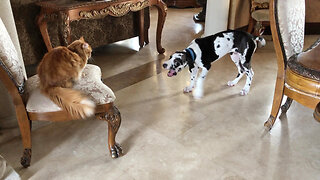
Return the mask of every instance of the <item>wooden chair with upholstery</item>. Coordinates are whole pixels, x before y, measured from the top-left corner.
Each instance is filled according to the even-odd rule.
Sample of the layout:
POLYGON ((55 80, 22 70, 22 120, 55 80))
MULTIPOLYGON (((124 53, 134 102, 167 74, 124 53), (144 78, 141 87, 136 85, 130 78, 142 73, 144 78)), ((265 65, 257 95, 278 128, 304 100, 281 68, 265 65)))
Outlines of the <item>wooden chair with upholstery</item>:
MULTIPOLYGON (((21 133, 24 150, 21 160, 21 164, 24 168, 30 166, 31 158, 31 125, 32 121, 63 121, 72 120, 69 114, 64 111, 50 100, 50 99, 40 93, 39 86, 39 78, 37 74, 27 79, 23 61, 19 59, 15 48, 6 29, 6 28, 1 19, 0 20, 0 79, 8 91, 12 99, 15 109, 16 115, 21 133)), ((117 158, 122 152, 121 148, 115 141, 115 137, 121 123, 121 118, 120 113, 113 103, 115 99, 115 95, 109 87, 102 83, 101 78, 101 71, 99 67, 94 65, 87 64, 82 74, 81 81, 76 84, 74 88, 80 90, 89 96, 97 104, 96 111, 96 118, 107 121, 108 125, 108 146, 112 157, 117 158)))
POLYGON ((265 29, 265 27, 270 25, 269 20, 269 0, 249 0, 250 2, 250 16, 248 28, 248 33, 251 33, 257 36, 262 35, 265 29))
POLYGON ((320 40, 316 41, 311 47, 304 51, 303 52, 304 38, 305 16, 305 0, 270 0, 270 23, 277 59, 278 69, 272 108, 269 119, 264 124, 266 128, 271 129, 277 117, 280 107, 280 105, 282 113, 286 113, 292 102, 294 100, 307 107, 314 109, 320 100, 320 40), (282 99, 285 94, 287 99, 284 105, 281 106, 282 99))

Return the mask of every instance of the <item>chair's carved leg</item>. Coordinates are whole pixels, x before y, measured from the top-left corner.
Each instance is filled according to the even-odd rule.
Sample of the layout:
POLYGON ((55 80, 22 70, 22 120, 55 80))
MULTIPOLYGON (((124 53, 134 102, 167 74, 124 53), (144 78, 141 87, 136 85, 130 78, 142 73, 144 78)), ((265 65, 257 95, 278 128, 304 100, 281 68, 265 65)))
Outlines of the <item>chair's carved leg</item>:
POLYGON ((20 161, 21 165, 25 168, 29 167, 31 162, 31 157, 32 153, 31 149, 27 148, 25 148, 23 152, 23 156, 22 156, 20 161))
POLYGON ((290 107, 292 103, 293 99, 292 99, 288 97, 287 98, 287 99, 285 103, 285 105, 284 103, 281 107, 281 111, 282 113, 286 113, 287 111, 290 107))
POLYGON ((24 107, 20 106, 17 106, 16 109, 16 114, 19 126, 22 139, 23 147, 24 147, 24 151, 20 161, 22 166, 25 167, 25 168, 30 166, 31 158, 31 122, 28 118, 27 114, 24 107))
POLYGON ((264 124, 267 130, 271 130, 274 124, 280 108, 281 103, 283 98, 284 92, 284 83, 283 72, 281 71, 278 75, 276 83, 274 95, 273 102, 272 106, 271 113, 268 119, 264 124))
POLYGON ((254 28, 254 33, 252 33, 256 36, 261 36, 264 32, 265 28, 262 24, 262 22, 258 21, 257 21, 254 28))
POLYGON ((105 120, 108 122, 108 147, 112 158, 118 158, 121 154, 122 156, 122 150, 121 146, 117 143, 116 144, 115 138, 119 128, 121 124, 121 115, 119 110, 114 106, 112 106, 106 114, 99 117, 100 119, 105 120))

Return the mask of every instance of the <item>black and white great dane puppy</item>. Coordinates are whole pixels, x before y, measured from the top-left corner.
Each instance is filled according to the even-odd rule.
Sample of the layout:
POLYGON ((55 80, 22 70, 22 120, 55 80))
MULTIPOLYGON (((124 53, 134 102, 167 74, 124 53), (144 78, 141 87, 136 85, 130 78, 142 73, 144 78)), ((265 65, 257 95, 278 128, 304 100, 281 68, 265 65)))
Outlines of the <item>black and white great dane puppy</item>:
POLYGON ((266 43, 263 37, 256 37, 246 32, 241 31, 229 30, 230 31, 225 31, 206 37, 193 40, 189 46, 182 51, 178 51, 171 55, 169 60, 164 62, 163 67, 170 71, 166 74, 170 77, 174 76, 188 65, 191 73, 191 81, 189 86, 185 87, 183 91, 186 93, 191 92, 194 86, 195 86, 193 93, 194 98, 199 99, 203 96, 203 84, 207 74, 211 66, 211 63, 219 59, 229 53, 233 62, 234 62, 238 69, 238 74, 235 79, 227 83, 228 86, 235 86, 245 73, 247 77, 244 88, 241 90, 240 95, 248 95, 254 73, 251 67, 251 58, 257 47, 263 47, 266 43), (200 77, 197 78, 198 69, 201 69, 200 77))

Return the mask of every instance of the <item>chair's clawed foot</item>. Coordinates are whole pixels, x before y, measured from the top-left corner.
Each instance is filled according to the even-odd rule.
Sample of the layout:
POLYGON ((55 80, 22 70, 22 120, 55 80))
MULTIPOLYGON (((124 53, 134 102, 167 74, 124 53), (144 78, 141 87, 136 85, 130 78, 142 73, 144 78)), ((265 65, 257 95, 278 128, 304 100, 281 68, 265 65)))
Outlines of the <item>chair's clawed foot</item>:
POLYGON ((284 103, 281 107, 281 113, 286 113, 290 107, 292 103, 293 99, 292 99, 288 97, 285 103, 285 105, 284 103))
POLYGON ((31 162, 31 156, 32 152, 31 154, 31 149, 24 149, 23 156, 22 156, 20 161, 21 165, 25 168, 29 167, 31 162))
POLYGON ((274 119, 276 119, 272 116, 270 116, 266 122, 264 124, 265 129, 268 131, 270 131, 272 128, 274 123, 274 119))
POLYGON ((111 157, 113 158, 117 158, 121 156, 123 154, 122 149, 120 145, 116 143, 113 148, 112 146, 110 149, 111 157))

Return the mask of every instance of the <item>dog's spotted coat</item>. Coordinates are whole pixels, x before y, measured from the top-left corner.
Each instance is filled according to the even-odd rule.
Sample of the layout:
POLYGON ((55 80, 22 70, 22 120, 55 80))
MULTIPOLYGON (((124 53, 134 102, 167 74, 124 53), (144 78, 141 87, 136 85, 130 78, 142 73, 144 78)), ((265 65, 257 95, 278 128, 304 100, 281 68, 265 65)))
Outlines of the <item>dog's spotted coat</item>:
POLYGON ((203 84, 208 72, 211 67, 211 63, 219 59, 229 53, 233 62, 234 62, 238 69, 238 74, 235 79, 227 83, 228 86, 235 86, 245 73, 247 77, 246 84, 239 94, 244 95, 248 95, 254 73, 251 67, 250 61, 253 54, 258 46, 261 47, 265 45, 265 40, 261 37, 255 37, 248 33, 241 31, 235 31, 231 30, 229 31, 225 31, 206 37, 193 40, 189 46, 184 50, 175 52, 168 61, 164 62, 163 67, 169 70, 168 75, 170 77, 174 76, 188 65, 191 73, 191 81, 189 86, 185 87, 183 91, 186 93, 191 92, 194 87, 193 95, 197 100, 203 96, 203 84), (201 70, 200 77, 197 78, 199 68, 201 70))

